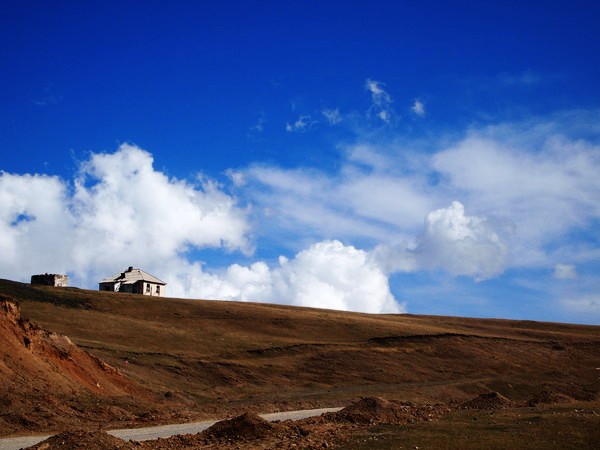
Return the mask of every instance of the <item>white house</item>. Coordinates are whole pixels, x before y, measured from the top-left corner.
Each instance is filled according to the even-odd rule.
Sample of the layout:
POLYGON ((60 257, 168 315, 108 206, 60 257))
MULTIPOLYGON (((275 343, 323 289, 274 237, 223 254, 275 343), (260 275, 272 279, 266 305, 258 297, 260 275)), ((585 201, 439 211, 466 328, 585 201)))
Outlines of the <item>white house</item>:
POLYGON ((115 275, 115 276, 104 279, 99 283, 99 290, 104 291, 119 292, 139 294, 154 296, 165 296, 165 289, 166 283, 140 269, 135 269, 130 266, 126 271, 115 275))

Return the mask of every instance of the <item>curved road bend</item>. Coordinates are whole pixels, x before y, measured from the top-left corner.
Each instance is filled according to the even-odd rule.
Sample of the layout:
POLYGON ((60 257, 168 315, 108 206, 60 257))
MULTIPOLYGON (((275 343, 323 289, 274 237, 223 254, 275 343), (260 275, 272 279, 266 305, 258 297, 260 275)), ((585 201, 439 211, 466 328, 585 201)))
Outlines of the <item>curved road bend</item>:
MULTIPOLYGON (((113 430, 109 430, 108 433, 124 440, 144 441, 170 437, 174 435, 185 434, 193 434, 198 433, 212 426, 217 421, 204 421, 182 424, 168 425, 140 428, 113 430)), ((269 421, 282 420, 298 420, 309 417, 321 415, 326 412, 333 412, 338 411, 343 408, 323 408, 319 409, 302 410, 262 414, 260 416, 269 421)), ((17 450, 34 445, 53 435, 39 435, 37 436, 28 436, 0 439, 0 450, 17 450)))

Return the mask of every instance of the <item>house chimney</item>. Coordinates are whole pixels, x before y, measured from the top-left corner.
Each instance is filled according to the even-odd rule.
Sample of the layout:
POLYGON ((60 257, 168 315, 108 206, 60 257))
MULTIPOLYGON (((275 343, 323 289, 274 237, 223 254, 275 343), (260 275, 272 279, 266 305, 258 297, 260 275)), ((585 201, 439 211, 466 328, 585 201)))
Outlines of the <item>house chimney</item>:
POLYGON ((127 272, 131 272, 133 270, 133 266, 129 266, 127 272))

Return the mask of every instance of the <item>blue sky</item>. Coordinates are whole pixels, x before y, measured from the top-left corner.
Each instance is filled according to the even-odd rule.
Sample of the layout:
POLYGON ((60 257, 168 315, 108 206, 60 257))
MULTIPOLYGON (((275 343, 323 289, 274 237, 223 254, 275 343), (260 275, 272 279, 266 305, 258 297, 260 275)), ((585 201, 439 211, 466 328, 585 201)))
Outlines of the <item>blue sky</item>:
POLYGON ((400 312, 600 323, 600 118, 599 7, 590 2, 189 2, 86 2, 4 1, 0 25, 0 245, 0 277, 25 281, 36 272, 68 272, 75 285, 94 288, 98 280, 133 264, 167 281, 170 295, 261 301, 372 312, 400 312))

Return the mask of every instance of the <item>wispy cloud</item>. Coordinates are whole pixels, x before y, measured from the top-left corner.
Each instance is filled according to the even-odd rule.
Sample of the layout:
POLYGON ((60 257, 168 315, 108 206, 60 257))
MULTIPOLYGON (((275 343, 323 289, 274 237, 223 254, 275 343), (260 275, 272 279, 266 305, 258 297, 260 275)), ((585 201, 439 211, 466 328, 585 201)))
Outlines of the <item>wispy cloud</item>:
POLYGON ((37 106, 44 107, 59 104, 64 98, 62 94, 56 92, 53 83, 46 83, 38 97, 33 100, 33 104, 37 106))
POLYGON ((425 117, 426 113, 425 106, 423 102, 417 99, 413 104, 411 108, 411 110, 416 116, 421 117, 425 117))
POLYGON ((594 295, 593 294, 579 297, 575 297, 567 299, 563 301, 563 305, 568 309, 576 312, 585 314, 587 315, 592 314, 597 317, 600 317, 600 295, 594 295))
POLYGON ((576 267, 574 265, 566 264, 555 264, 553 272, 553 277, 557 279, 563 280, 576 279, 577 277, 576 267))
POLYGON ((46 106, 55 105, 59 103, 63 100, 63 96, 59 95, 46 95, 48 96, 41 97, 35 100, 33 100, 33 102, 36 106, 40 106, 42 107, 46 106))
POLYGON ((503 73, 498 76, 498 78, 501 84, 517 86, 531 86, 540 83, 543 79, 540 74, 530 70, 519 73, 503 73))
POLYGON ((254 133, 263 133, 264 129, 264 126, 267 122, 265 117, 263 113, 254 125, 250 127, 250 131, 254 133))
POLYGON ((335 125, 341 122, 342 120, 342 116, 339 110, 339 108, 332 109, 328 108, 321 110, 321 113, 325 118, 329 125, 335 125))
POLYGON ((391 97, 384 88, 385 84, 379 81, 367 79, 365 83, 365 88, 371 95, 371 106, 368 111, 368 115, 373 115, 382 121, 389 124, 392 119, 393 113, 392 105, 393 101, 391 97))
POLYGON ((374 104, 380 106, 384 106, 393 102, 389 94, 383 89, 384 83, 371 79, 367 79, 365 83, 365 89, 370 92, 372 96, 372 100, 374 104))
POLYGON ((312 119, 310 115, 301 115, 296 121, 292 123, 286 123, 285 128, 287 132, 305 132, 311 128, 311 127, 317 123, 317 122, 312 119))

